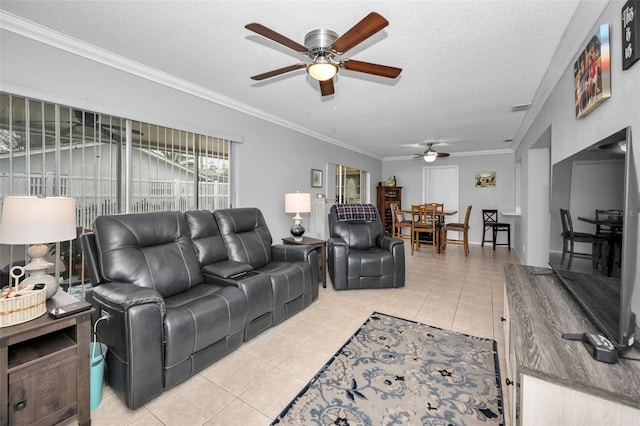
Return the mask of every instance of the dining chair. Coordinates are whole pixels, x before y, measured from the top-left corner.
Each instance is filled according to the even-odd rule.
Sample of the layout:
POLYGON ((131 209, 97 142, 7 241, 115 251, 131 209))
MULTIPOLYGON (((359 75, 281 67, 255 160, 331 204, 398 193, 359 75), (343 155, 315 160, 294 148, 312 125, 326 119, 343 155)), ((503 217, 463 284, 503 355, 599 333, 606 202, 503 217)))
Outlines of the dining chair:
POLYGON ((411 254, 423 244, 429 244, 432 246, 434 258, 439 243, 437 235, 438 234, 436 210, 433 206, 427 205, 412 205, 411 254))
POLYGON ((622 236, 621 229, 623 217, 623 211, 616 209, 595 209, 596 231, 595 233, 596 237, 603 238, 605 241, 601 255, 602 259, 607 259, 607 266, 608 276, 612 271, 612 267, 614 260, 620 266, 622 261, 621 257, 622 253, 621 247, 622 243, 622 236), (612 220, 619 223, 615 225, 608 225, 597 222, 601 220, 612 220), (615 256, 617 250, 618 252, 617 260, 615 260, 615 256), (617 246, 621 249, 616 250, 617 246))
POLYGON ((510 224, 508 223, 498 222, 498 209, 482 209, 483 225, 483 232, 481 246, 482 248, 485 242, 489 241, 492 242, 493 250, 495 250, 496 246, 503 245, 508 246, 510 252, 510 224), (499 232, 507 232, 507 243, 497 243, 497 237, 499 232), (491 230, 491 239, 487 240, 485 235, 487 230, 491 230))
POLYGON ((464 250, 465 256, 469 256, 469 243, 468 236, 470 213, 471 215, 472 205, 468 205, 466 210, 464 222, 462 223, 453 223, 445 224, 442 228, 443 237, 447 244, 458 244, 464 246, 464 250), (455 239, 451 239, 447 236, 449 231, 455 232, 463 234, 463 240, 455 239))
POLYGON ((391 212, 392 220, 392 237, 398 238, 411 239, 411 230, 412 222, 405 218, 405 212, 400 209, 400 204, 395 202, 389 204, 391 212), (403 233, 402 230, 404 229, 408 229, 410 233, 403 233))
POLYGON ((426 205, 432 206, 435 210, 436 217, 437 221, 436 226, 437 235, 438 253, 439 253, 444 249, 441 245, 444 241, 442 237, 442 227, 445 223, 444 204, 442 203, 427 203, 426 205))
POLYGON ((605 240, 593 234, 581 232, 575 232, 573 226, 571 215, 568 209, 560 209, 562 228, 563 245, 562 249, 561 264, 563 264, 566 254, 569 254, 567 269, 571 270, 572 262, 574 257, 578 258, 591 259, 592 263, 593 269, 597 269, 601 261, 602 246, 605 240), (586 243, 592 245, 592 254, 586 253, 576 252, 574 247, 575 243, 586 243))

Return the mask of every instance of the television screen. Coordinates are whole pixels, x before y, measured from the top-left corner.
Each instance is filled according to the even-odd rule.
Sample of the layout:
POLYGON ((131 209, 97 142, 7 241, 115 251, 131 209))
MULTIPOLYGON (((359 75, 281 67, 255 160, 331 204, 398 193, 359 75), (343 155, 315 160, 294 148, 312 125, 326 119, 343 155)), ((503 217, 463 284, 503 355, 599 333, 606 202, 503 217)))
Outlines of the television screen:
POLYGON ((639 286, 637 269, 638 257, 638 213, 640 202, 638 192, 636 163, 633 157, 630 128, 625 128, 564 160, 553 165, 550 208, 551 218, 551 242, 549 263, 567 289, 571 292, 598 327, 621 351, 633 344, 636 324, 632 306, 633 291, 639 286), (563 225, 561 210, 566 210, 563 225))

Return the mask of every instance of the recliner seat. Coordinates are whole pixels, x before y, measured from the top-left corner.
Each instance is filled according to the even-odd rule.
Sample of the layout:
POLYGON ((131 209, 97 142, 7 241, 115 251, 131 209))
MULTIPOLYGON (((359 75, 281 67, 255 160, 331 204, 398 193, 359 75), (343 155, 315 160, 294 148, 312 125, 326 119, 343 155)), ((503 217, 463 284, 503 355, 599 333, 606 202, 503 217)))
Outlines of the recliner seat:
POLYGON ((405 280, 405 267, 404 244, 401 239, 385 236, 379 218, 377 210, 374 205, 354 205, 344 204, 331 206, 329 217, 330 237, 327 244, 328 248, 328 269, 334 290, 376 288, 386 288, 403 287, 405 280), (345 216, 340 214, 340 208, 348 212, 345 216))
POLYGON ((98 338, 108 346, 107 361, 110 386, 130 408, 135 409, 165 390, 183 381, 240 345, 243 340, 247 309, 245 295, 237 288, 205 284, 183 214, 179 212, 156 212, 152 213, 99 216, 94 223, 95 234, 84 234, 83 239, 86 254, 95 250, 97 261, 89 263, 93 286, 92 297, 100 312, 108 315, 106 323, 98 327, 98 338))
POLYGON ((261 212, 253 208, 216 211, 162 212, 100 216, 94 221, 94 232, 81 235, 81 242, 93 289, 89 297, 99 314, 108 317, 97 325, 98 339, 107 345, 107 374, 109 385, 130 409, 135 409, 174 385, 182 382, 236 348, 243 342, 289 317, 310 304, 318 295, 318 263, 316 250, 309 246, 271 246, 271 237, 261 212))
POLYGON ((230 260, 243 264, 251 265, 253 271, 266 274, 270 277, 273 295, 272 320, 272 325, 278 324, 309 305, 318 295, 318 273, 317 254, 314 248, 307 246, 279 245, 272 245, 272 238, 261 211, 256 208, 236 208, 216 210, 212 212, 215 217, 230 260))

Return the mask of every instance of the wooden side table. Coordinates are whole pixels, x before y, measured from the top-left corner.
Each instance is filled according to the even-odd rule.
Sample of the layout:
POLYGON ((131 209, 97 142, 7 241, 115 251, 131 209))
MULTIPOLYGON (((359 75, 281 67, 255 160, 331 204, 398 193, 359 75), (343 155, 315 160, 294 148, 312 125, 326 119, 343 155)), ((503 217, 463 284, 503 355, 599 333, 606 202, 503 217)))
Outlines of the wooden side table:
POLYGON ((48 311, 55 307, 77 302, 77 299, 60 290, 47 302, 47 313, 28 322, 8 327, 0 328, 0 377, 3 383, 0 387, 0 425, 56 424, 76 414, 79 425, 90 425, 90 383, 89 346, 91 335, 91 319, 92 309, 57 320, 50 317, 48 311))
POLYGON ((318 262, 319 280, 322 284, 323 288, 326 288, 326 241, 318 239, 307 237, 303 237, 302 241, 300 242, 295 241, 292 237, 282 238, 283 244, 288 245, 306 245, 313 246, 316 250, 318 254, 318 262))

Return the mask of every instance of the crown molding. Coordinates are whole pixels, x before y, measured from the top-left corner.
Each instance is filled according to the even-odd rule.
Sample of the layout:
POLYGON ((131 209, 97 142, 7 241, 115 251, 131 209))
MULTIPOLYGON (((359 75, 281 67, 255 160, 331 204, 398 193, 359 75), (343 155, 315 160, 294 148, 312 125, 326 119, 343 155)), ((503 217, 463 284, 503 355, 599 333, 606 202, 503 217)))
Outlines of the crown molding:
POLYGON ((381 161, 383 158, 342 141, 283 119, 251 106, 237 101, 229 97, 124 57, 28 20, 8 12, 3 11, 0 15, 0 29, 8 31, 101 64, 190 95, 294 131, 381 161))
MULTIPOLYGON (((498 149, 494 150, 474 151, 451 153, 449 157, 465 157, 472 156, 493 155, 510 154, 514 154, 515 151, 511 149, 498 149)), ((401 161, 417 159, 421 157, 415 157, 412 155, 410 156, 406 156, 384 157, 383 160, 384 162, 391 161, 401 161)), ((436 162, 438 161, 436 158, 436 162)))

